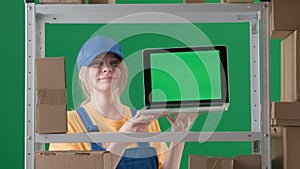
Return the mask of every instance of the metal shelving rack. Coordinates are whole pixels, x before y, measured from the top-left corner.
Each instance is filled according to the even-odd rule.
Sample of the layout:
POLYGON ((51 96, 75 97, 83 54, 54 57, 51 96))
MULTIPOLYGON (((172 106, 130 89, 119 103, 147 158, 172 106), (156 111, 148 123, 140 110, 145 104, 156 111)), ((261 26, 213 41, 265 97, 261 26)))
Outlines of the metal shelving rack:
POLYGON ((43 5, 35 4, 33 0, 26 0, 25 4, 26 10, 26 24, 25 79, 25 169, 34 169, 34 150, 43 150, 45 143, 54 142, 118 142, 121 140, 127 142, 148 141, 155 142, 175 141, 179 142, 186 141, 190 142, 217 141, 249 141, 253 142, 253 153, 260 153, 262 156, 262 169, 271 169, 270 156, 270 139, 269 114, 270 110, 269 105, 270 101, 269 84, 269 13, 269 2, 265 2, 246 4, 149 4, 145 5, 139 4, 129 5, 125 4, 111 5, 93 5, 89 4, 59 5, 43 5), (135 23, 180 23, 180 20, 173 20, 169 18, 155 17, 155 13, 164 13, 174 15, 185 19, 192 23, 222 23, 249 22, 250 28, 250 53, 251 113, 251 132, 179 132, 174 133, 170 132, 152 133, 99 133, 63 134, 36 134, 35 131, 35 70, 34 61, 36 57, 45 57, 45 24, 75 23, 91 24, 96 23, 135 23), (119 17, 125 16, 139 13, 144 13, 153 14, 153 17, 149 17, 145 18, 138 15, 126 19, 118 20, 119 17))

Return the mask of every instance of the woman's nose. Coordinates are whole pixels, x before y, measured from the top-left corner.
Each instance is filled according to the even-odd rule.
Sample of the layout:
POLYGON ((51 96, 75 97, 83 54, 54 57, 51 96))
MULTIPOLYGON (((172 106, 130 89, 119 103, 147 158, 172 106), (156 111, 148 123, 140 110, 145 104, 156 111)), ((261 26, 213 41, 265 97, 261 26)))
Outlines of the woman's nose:
POLYGON ((108 64, 103 64, 102 68, 102 72, 112 72, 113 71, 112 66, 111 66, 108 64))

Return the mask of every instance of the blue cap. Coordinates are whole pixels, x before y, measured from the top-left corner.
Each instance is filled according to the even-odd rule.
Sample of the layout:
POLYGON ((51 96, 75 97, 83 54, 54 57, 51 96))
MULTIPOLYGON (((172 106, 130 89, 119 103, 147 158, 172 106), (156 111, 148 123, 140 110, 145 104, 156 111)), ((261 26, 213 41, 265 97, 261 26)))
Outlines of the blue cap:
POLYGON ((114 40, 108 37, 102 36, 96 36, 92 38, 85 42, 81 48, 77 57, 77 61, 76 61, 78 69, 82 68, 80 67, 82 66, 86 66, 90 65, 93 60, 100 54, 103 53, 110 52, 118 56, 119 56, 123 61, 124 57, 122 53, 120 45, 114 40))

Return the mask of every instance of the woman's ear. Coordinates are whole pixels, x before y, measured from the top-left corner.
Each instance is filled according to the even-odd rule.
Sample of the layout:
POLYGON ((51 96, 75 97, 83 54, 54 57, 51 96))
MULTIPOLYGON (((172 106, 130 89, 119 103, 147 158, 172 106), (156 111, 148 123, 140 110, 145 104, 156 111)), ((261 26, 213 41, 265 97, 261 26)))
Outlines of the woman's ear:
POLYGON ((87 69, 87 67, 84 67, 82 66, 79 71, 79 80, 84 80, 86 75, 87 69))

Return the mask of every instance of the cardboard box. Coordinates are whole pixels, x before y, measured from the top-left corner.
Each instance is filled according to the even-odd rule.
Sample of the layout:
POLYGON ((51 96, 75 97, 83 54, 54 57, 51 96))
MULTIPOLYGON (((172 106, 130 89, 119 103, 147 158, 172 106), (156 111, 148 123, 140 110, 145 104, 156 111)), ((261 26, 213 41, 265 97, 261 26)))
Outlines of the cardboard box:
POLYGON ((234 169, 261 169, 262 167, 261 155, 242 155, 240 156, 235 156, 234 159, 234 169))
POLYGON ((35 152, 35 169, 112 169, 112 158, 111 154, 107 151, 47 151, 38 151, 40 152, 35 152))
POLYGON ((282 127, 271 127, 271 140, 270 145, 271 151, 270 149, 271 157, 271 164, 273 169, 283 169, 283 154, 282 131, 282 127))
POLYGON ((85 4, 85 0, 60 0, 60 2, 58 3, 63 4, 85 4))
POLYGON ((205 0, 184 0, 184 3, 205 3, 205 0))
POLYGON ((189 169, 233 169, 233 159, 232 159, 228 157, 213 157, 194 155, 190 155, 189 158, 189 169))
MULTIPOLYGON (((269 16, 270 20, 269 19, 270 26, 269 24, 270 30, 270 38, 273 39, 282 39, 282 38, 284 39, 290 35, 293 31, 283 31, 275 30, 273 23, 275 21, 273 20, 274 16, 273 17, 272 12, 270 12, 269 16)), ((271 11, 273 10, 269 10, 271 11)))
POLYGON ((35 60, 36 68, 36 132, 41 134, 52 133, 67 133, 67 122, 66 99, 65 71, 65 62, 64 57, 56 57, 54 58, 38 58, 35 60))
POLYGON ((289 35, 290 32, 294 30, 300 30, 300 21, 298 17, 299 15, 300 1, 298 0, 272 0, 270 18, 270 22, 271 38, 284 38, 289 35))
POLYGON ((253 0, 221 0, 221 3, 253 3, 253 0))
POLYGON ((40 0, 40 3, 43 4, 84 4, 85 2, 85 0, 40 0))
POLYGON ((281 43, 281 101, 284 102, 292 102, 299 101, 300 99, 300 41, 299 30, 298 30, 296 31, 295 31, 284 40, 281 43))
POLYGON ((300 125, 300 120, 288 119, 271 119, 271 122, 270 122, 272 126, 300 126, 299 123, 300 125))
POLYGON ((116 0, 89 0, 89 4, 116 4, 116 0))
POLYGON ((189 160, 189 169, 261 169, 262 167, 261 155, 243 155, 237 156, 233 158, 225 157, 214 157, 204 156, 194 155, 190 155, 189 160))
POLYGON ((40 3, 43 4, 59 4, 59 1, 61 0, 40 0, 40 3))
POLYGON ((300 127, 286 127, 280 126, 282 127, 271 127, 271 152, 272 168, 275 169, 299 169, 300 167, 300 162, 299 158, 300 150, 299 146, 300 140, 300 127))
POLYGON ((274 119, 296 119, 300 120, 300 102, 272 102, 271 105, 271 118, 274 119))

